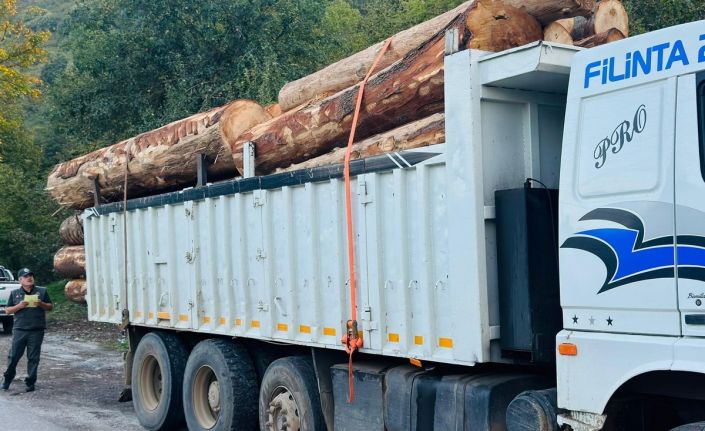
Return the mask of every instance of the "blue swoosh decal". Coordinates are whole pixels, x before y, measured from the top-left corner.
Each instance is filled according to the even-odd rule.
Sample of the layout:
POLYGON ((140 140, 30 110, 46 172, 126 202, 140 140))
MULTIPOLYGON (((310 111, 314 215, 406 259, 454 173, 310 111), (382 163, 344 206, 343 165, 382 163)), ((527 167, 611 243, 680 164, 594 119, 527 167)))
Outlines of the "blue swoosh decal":
POLYGON ((560 248, 572 248, 586 251, 596 256, 604 263, 607 274, 599 293, 624 285, 640 281, 659 278, 675 278, 675 258, 676 252, 678 257, 678 277, 681 278, 705 281, 705 237, 689 235, 679 235, 674 248, 674 236, 666 236, 644 241, 644 226, 638 215, 626 210, 611 208, 598 208, 585 215, 581 220, 605 220, 619 224, 626 228, 604 228, 581 231, 569 238, 562 244, 560 248))

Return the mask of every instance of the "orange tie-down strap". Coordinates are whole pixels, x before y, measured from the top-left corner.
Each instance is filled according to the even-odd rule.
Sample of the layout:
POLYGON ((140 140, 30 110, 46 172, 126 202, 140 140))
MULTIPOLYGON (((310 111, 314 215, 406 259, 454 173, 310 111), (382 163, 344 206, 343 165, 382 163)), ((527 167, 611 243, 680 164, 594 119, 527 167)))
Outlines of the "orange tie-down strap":
POLYGON ((348 365, 349 377, 349 393, 348 402, 352 403, 354 399, 354 391, 352 365, 353 353, 363 346, 363 340, 358 336, 357 305, 355 270, 352 207, 350 177, 350 159, 365 88, 367 82, 392 42, 392 38, 388 38, 384 44, 360 85, 359 89, 344 161, 344 175, 346 199, 346 213, 349 269, 350 279, 351 318, 347 322, 347 328, 341 340, 349 357, 348 365))

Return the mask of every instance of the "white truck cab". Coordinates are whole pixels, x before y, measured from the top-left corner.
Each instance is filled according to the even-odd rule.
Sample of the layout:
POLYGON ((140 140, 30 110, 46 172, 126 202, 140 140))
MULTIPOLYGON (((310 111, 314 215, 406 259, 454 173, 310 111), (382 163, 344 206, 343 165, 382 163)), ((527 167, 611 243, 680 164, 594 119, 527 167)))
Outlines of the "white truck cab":
POLYGON ((559 215, 560 279, 564 330, 558 336, 558 343, 576 346, 569 355, 557 355, 558 407, 568 410, 559 420, 577 429, 600 429, 608 403, 619 390, 636 385, 653 392, 658 384, 664 396, 680 397, 689 389, 676 383, 705 374, 705 214, 705 147, 702 133, 705 71, 705 25, 701 21, 643 35, 575 54, 570 79, 562 150, 559 215))

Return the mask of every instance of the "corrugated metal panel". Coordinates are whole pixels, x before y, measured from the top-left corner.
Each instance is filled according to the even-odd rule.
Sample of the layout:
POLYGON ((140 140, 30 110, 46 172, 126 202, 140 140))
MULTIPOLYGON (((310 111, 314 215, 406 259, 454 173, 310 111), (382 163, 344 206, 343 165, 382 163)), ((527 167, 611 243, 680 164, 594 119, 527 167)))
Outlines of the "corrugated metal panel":
MULTIPOLYGON (((249 192, 128 211, 128 304, 132 324, 159 326, 338 348, 350 313, 348 282, 344 184, 340 178, 326 181, 249 192)), ((445 162, 442 155, 416 166, 361 175, 352 181, 358 280, 359 314, 367 352, 448 362, 473 363, 474 356, 459 357, 452 352, 465 341, 452 337, 458 318, 448 311, 457 297, 448 282, 448 235, 445 162)), ((120 322, 124 291, 122 212, 101 215, 89 214, 85 220, 88 249, 89 311, 91 320, 120 322)))

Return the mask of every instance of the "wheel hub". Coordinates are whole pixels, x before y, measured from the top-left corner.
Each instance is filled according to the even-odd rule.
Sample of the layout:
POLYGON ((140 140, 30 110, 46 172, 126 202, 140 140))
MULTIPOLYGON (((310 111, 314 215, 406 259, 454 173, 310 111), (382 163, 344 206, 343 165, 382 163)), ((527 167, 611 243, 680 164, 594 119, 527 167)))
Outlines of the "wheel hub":
POLYGON ((211 382, 208 389, 208 399, 209 407, 215 412, 220 412, 220 398, 219 383, 217 380, 211 382))
POLYGON ((300 420, 298 407, 295 400, 289 391, 285 390, 272 399, 269 404, 268 415, 268 420, 266 426, 268 431, 300 431, 300 420))

